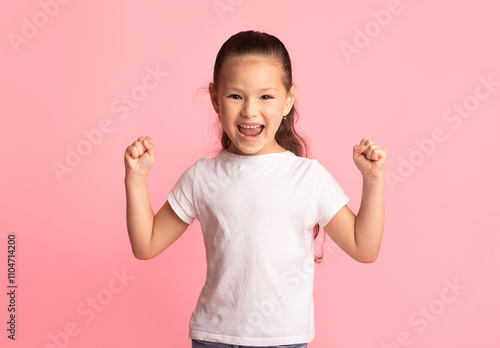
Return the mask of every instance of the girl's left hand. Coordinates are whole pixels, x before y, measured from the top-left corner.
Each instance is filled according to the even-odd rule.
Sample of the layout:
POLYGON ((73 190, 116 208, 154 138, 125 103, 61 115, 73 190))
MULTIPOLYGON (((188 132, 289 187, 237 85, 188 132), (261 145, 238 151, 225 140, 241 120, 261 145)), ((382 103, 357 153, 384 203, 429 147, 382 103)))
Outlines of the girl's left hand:
POLYGON ((369 179, 382 179, 384 175, 386 165, 387 155, 386 149, 376 144, 371 140, 364 138, 360 142, 360 144, 353 147, 353 159, 357 167, 360 171, 363 177, 369 179))

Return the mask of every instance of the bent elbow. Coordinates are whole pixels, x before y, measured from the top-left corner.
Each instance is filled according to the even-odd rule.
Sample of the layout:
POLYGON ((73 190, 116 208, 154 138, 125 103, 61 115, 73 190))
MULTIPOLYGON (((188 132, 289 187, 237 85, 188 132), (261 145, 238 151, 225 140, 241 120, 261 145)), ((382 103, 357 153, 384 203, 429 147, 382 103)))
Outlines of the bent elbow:
POLYGON ((151 259, 151 257, 140 255, 134 255, 137 260, 147 260, 151 259))
POLYGON ((371 263, 375 262, 376 258, 375 256, 374 258, 358 259, 357 261, 361 263, 371 263))
POLYGON ((367 254, 362 254, 356 258, 356 262, 357 261, 361 263, 371 263, 375 262, 378 257, 378 253, 371 254, 365 253, 367 254))
POLYGON ((136 259, 141 260, 148 260, 152 259, 155 255, 152 255, 147 253, 134 250, 133 249, 133 254, 136 259))

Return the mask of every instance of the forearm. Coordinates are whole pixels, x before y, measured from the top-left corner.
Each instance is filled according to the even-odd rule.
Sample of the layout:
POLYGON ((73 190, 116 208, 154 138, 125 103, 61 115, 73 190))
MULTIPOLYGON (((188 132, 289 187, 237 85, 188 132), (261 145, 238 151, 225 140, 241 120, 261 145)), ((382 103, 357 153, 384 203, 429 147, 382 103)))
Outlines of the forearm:
POLYGON ((383 177, 379 179, 363 179, 363 186, 362 197, 359 211, 355 220, 355 238, 356 244, 362 259, 373 261, 377 258, 381 244, 384 226, 384 180, 383 177))
POLYGON ((133 252, 136 257, 147 252, 150 242, 152 234, 154 219, 154 213, 152 209, 148 192, 147 180, 147 176, 131 175, 125 175, 126 199, 126 205, 127 227, 130 240, 133 252))

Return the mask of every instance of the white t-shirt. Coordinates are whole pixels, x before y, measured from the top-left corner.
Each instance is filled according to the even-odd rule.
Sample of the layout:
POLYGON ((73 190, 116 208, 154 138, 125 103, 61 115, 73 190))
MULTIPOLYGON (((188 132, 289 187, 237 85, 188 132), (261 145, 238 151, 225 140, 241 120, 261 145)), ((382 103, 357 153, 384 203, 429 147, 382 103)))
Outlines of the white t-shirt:
POLYGON ((190 321, 189 338, 236 345, 261 346, 294 344, 311 342, 315 336, 313 290, 314 264, 314 246, 313 229, 318 222, 322 228, 350 199, 332 176, 317 160, 300 157, 289 151, 253 156, 236 155, 225 150, 212 159, 204 158, 198 160, 183 173, 167 196, 171 206, 181 219, 190 224, 198 218, 203 234, 206 251, 207 270, 206 279, 190 321))

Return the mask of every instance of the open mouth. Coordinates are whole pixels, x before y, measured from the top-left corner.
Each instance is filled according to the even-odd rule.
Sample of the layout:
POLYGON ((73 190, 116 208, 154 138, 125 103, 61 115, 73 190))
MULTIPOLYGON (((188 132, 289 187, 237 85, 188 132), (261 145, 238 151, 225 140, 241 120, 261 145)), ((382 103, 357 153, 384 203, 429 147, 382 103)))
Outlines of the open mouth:
POLYGON ((239 125, 237 126, 239 134, 246 137, 258 137, 262 132, 264 128, 264 126, 263 125, 249 126, 243 126, 239 125))

